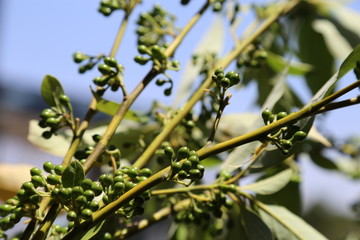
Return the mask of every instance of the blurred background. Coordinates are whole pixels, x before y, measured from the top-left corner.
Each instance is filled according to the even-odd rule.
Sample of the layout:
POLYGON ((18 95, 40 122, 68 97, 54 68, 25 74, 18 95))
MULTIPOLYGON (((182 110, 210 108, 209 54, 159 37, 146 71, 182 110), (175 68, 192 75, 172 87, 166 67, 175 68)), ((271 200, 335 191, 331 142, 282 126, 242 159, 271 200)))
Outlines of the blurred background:
MULTIPOLYGON (((13 0, 1 0, 0 5, 0 154, 0 180, 5 186, 1 189, 2 199, 12 194, 12 185, 17 183, 11 179, 17 178, 21 182, 29 176, 21 174, 21 169, 30 166, 41 166, 43 162, 48 160, 60 163, 61 159, 38 150, 27 141, 28 123, 30 119, 37 119, 40 113, 46 106, 40 96, 40 87, 43 77, 47 74, 57 77, 61 82, 67 95, 72 99, 78 117, 83 115, 92 96, 89 88, 92 79, 97 75, 96 70, 84 75, 78 74, 78 66, 72 60, 72 53, 79 51, 95 55, 109 52, 121 18, 121 13, 112 14, 108 19, 97 12, 99 1, 80 0, 76 1, 69 0, 55 1, 35 0, 31 1, 13 0), (27 164, 11 168, 7 164, 27 164)), ((356 222, 356 215, 351 209, 351 205, 360 199, 360 180, 354 180, 338 172, 321 169, 304 157, 301 161, 303 180, 301 187, 303 192, 304 212, 307 216, 307 220, 332 239, 344 239, 350 232, 359 228, 356 222), (330 227, 332 223, 336 224, 336 228, 330 227), (323 186, 331 184, 331 188, 323 186)), ((189 7, 180 7, 178 1, 164 1, 146 1, 135 10, 125 37, 117 56, 118 61, 126 66, 125 78, 128 90, 132 89, 148 70, 148 66, 140 68, 132 59, 137 54, 135 37, 136 17, 140 12, 151 9, 155 2, 159 2, 164 8, 178 16, 177 25, 182 27, 203 2, 194 0, 189 7)), ((323 134, 334 137, 341 143, 351 136, 360 136, 360 129, 358 121, 360 117, 360 106, 355 106, 329 113, 320 119, 320 129, 323 134)), ((213 13, 208 12, 192 31, 176 53, 176 58, 185 63, 204 32, 215 18, 213 13)), ((257 96, 256 86, 250 85, 231 100, 235 103, 239 101, 243 104, 234 104, 227 108, 226 112, 258 112, 259 108, 254 103, 257 96)), ((132 109, 145 110, 150 107, 153 100, 158 100, 171 104, 175 102, 175 97, 165 97, 155 85, 151 84, 134 105, 132 109)), ((294 77, 293 81, 302 92, 303 101, 310 99, 311 95, 294 77)), ((345 4, 360 15, 360 1, 353 1, 345 4)), ((339 84, 338 88, 345 86, 355 79, 347 75, 339 84)), ((176 79, 185 74, 182 70, 176 73, 171 71, 171 77, 176 79)), ((251 15, 241 24, 240 32, 251 19, 251 15)), ((109 97, 120 102, 121 97, 114 94, 109 97)), ((231 41, 230 36, 225 35, 225 41, 231 41)), ((269 1, 252 1, 258 3, 264 3, 269 1)), ((175 93, 178 86, 175 81, 175 93)), ((240 1, 245 4, 250 1, 240 1)), ((231 43, 226 50, 232 47, 231 43)))

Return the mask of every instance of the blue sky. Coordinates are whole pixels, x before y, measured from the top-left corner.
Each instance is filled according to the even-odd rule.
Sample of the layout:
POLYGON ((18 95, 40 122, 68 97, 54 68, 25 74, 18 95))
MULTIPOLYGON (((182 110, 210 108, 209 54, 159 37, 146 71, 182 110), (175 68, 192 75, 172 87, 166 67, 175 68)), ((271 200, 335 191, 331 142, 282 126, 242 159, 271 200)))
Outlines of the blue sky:
MULTIPOLYGON (((1 2, 0 18, 2 22, 0 33, 0 85, 5 85, 23 91, 39 92, 42 79, 47 73, 57 77, 62 83, 70 98, 85 102, 89 101, 91 97, 89 86, 93 77, 97 75, 96 71, 83 75, 77 73, 77 65, 73 63, 71 56, 74 51, 81 51, 90 54, 108 53, 110 49, 122 15, 118 12, 108 18, 101 15, 97 12, 99 0, 66 0, 58 1, 36 0, 6 0, 1 2)), ((126 71, 125 76, 128 89, 132 89, 148 70, 148 67, 140 67, 132 61, 133 56, 137 54, 134 34, 135 18, 131 18, 131 22, 124 41, 119 49, 118 62, 126 62, 126 71)), ((322 128, 334 135, 344 137, 350 134, 360 134, 360 130, 358 122, 360 115, 359 106, 341 110, 330 114, 322 128)), ((190 35, 176 53, 176 58, 182 59, 189 56, 188 48, 195 46, 197 41, 201 38, 202 31, 207 28, 212 20, 212 14, 207 13, 192 31, 190 35)), ((168 10, 180 16, 177 22, 178 26, 183 26, 193 13, 195 9, 199 8, 203 1, 193 0, 189 7, 179 8, 178 1, 163 1, 159 1, 168 10)), ((171 103, 173 99, 164 97, 157 87, 151 84, 140 99, 135 103, 134 107, 140 108, 151 99, 156 98, 171 103)), ((239 107, 230 107, 228 111, 249 111, 253 105, 250 100, 239 107)), ((318 182, 327 175, 313 169, 306 172, 309 176, 318 175, 318 182)), ((145 0, 141 8, 143 10, 150 9, 154 1, 145 0)), ((253 100, 254 87, 242 93, 253 100)), ((360 11, 359 1, 354 1, 350 6, 360 11)), ((340 179, 341 184, 349 183, 346 179, 336 176, 331 179, 340 179)), ((352 79, 348 78, 341 81, 341 86, 345 86, 352 79)), ((360 193, 357 189, 350 198, 360 197, 360 193)), ((169 74, 175 78, 183 73, 173 73, 169 74)), ((122 100, 114 94, 110 97, 116 100, 122 100)), ((141 11, 137 8, 134 15, 141 11)), ((312 188, 308 191, 316 191, 312 188)))

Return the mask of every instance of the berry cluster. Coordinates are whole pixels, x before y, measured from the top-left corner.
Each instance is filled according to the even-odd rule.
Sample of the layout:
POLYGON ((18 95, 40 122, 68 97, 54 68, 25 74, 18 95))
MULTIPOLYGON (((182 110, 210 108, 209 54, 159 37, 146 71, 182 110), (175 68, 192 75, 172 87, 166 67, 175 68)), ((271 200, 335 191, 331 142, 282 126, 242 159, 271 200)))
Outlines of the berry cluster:
POLYGON ((241 79, 239 74, 233 71, 230 71, 225 74, 222 68, 217 68, 219 69, 216 69, 214 74, 212 77, 213 80, 216 84, 218 89, 225 89, 225 90, 239 83, 241 79))
POLYGON ((87 71, 92 69, 95 65, 99 63, 100 60, 104 57, 103 55, 95 56, 91 56, 83 53, 79 51, 73 53, 73 58, 74 62, 79 64, 85 62, 83 61, 87 61, 79 67, 79 73, 84 73, 87 71))
POLYGON ((124 0, 102 0, 98 9, 98 11, 104 15, 104 16, 108 16, 113 12, 117 10, 122 10, 126 9, 128 5, 128 1, 124 0))
MULTIPOLYGON (((291 125, 282 128, 278 131, 274 133, 268 135, 268 139, 275 145, 285 154, 287 154, 290 149, 292 148, 295 143, 302 141, 306 138, 307 134, 303 131, 301 131, 299 126, 295 125, 291 125)), ((267 109, 265 109, 262 113, 262 117, 264 122, 266 125, 286 117, 289 115, 285 112, 280 112, 276 114, 273 114, 271 110, 267 109)))
POLYGON ((56 131, 63 127, 68 126, 72 127, 72 107, 70 102, 70 98, 66 95, 63 94, 59 96, 59 101, 60 101, 59 105, 62 107, 58 108, 47 108, 42 111, 40 115, 41 120, 39 122, 39 126, 42 128, 50 128, 50 130, 48 130, 44 131, 42 135, 45 139, 49 139, 56 131))
POLYGON ((241 68, 243 66, 257 68, 261 66, 265 61, 267 57, 267 52, 258 45, 255 45, 253 48, 244 54, 241 55, 237 60, 236 64, 238 68, 241 68))
POLYGON ((122 81, 123 81, 122 77, 123 71, 124 69, 122 65, 117 63, 116 59, 108 57, 104 57, 103 62, 104 60, 104 63, 98 65, 98 69, 102 75, 93 79, 94 85, 95 83, 98 87, 102 87, 104 91, 108 88, 109 88, 113 91, 117 91, 122 85, 122 81))
POLYGON ((138 38, 138 45, 144 45, 148 47, 155 45, 163 46, 165 43, 165 36, 170 35, 175 37, 174 26, 175 16, 169 13, 160 6, 161 5, 156 4, 150 12, 146 12, 142 13, 137 21, 138 27, 136 31, 138 38))
POLYGON ((138 52, 143 55, 138 55, 134 57, 135 62, 140 63, 138 64, 145 65, 149 60, 153 61, 155 65, 159 66, 158 70, 162 72, 166 70, 167 69, 175 70, 179 70, 180 65, 179 61, 175 60, 168 61, 168 60, 165 53, 166 48, 155 44, 150 47, 148 47, 145 45, 139 45, 138 48, 138 52))

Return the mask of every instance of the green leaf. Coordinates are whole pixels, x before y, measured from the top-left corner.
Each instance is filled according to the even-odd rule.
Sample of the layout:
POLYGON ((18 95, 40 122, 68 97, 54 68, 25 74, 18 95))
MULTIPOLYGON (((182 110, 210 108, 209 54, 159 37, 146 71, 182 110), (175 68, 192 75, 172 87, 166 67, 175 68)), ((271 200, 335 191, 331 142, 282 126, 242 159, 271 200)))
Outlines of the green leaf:
POLYGON ((73 187, 79 185, 82 180, 84 179, 85 175, 83 168, 81 164, 78 160, 75 160, 71 162, 65 169, 62 176, 62 181, 63 187, 73 187))
POLYGON ((54 134, 50 139, 46 139, 41 136, 45 129, 38 126, 39 121, 35 120, 30 120, 29 125, 29 130, 27 138, 30 143, 41 150, 53 155, 63 157, 66 153, 70 145, 73 136, 72 131, 68 129, 64 129, 58 130, 56 135, 54 134))
POLYGON ((251 184, 239 187, 240 190, 249 190, 259 194, 265 195, 272 194, 276 192, 277 192, 288 184, 290 180, 293 173, 292 169, 287 169, 275 175, 270 177, 251 184))
POLYGON ((274 239, 270 229, 268 227, 256 214, 251 211, 247 209, 243 208, 242 211, 244 222, 245 225, 247 230, 248 240, 272 240, 274 239))
POLYGON ((266 61, 269 66, 276 72, 280 72, 289 65, 289 69, 288 72, 289 74, 298 75, 304 75, 312 70, 314 68, 310 65, 305 63, 291 62, 283 57, 274 53, 272 53, 268 51, 266 61))
MULTIPOLYGON (((121 104, 111 101, 103 99, 99 99, 97 103, 97 110, 102 112, 111 116, 114 116, 121 105, 121 104)), ((124 118, 125 119, 136 121, 139 121, 140 119, 134 111, 130 110, 128 110, 125 115, 124 118)))
POLYGON ((207 158, 206 159, 201 161, 201 165, 205 166, 206 167, 213 167, 218 165, 223 162, 222 161, 219 157, 213 156, 207 158))
POLYGON ((80 240, 89 240, 93 238, 101 229, 105 221, 104 219, 103 221, 99 223, 92 228, 88 231, 86 233, 80 240))
POLYGON ((257 205, 259 208, 260 215, 265 223, 266 223, 273 233, 276 238, 280 240, 326 240, 327 238, 325 237, 302 219, 285 208, 281 206, 273 205, 268 205, 258 202, 257 205))
POLYGON ((360 44, 355 47, 355 48, 349 55, 341 65, 337 79, 339 79, 344 76, 347 72, 355 68, 358 61, 360 61, 360 44))
POLYGON ((62 87, 59 81, 54 77, 50 75, 46 75, 43 80, 41 87, 41 94, 44 100, 49 106, 54 107, 59 107, 59 96, 64 94, 63 88, 62 87))

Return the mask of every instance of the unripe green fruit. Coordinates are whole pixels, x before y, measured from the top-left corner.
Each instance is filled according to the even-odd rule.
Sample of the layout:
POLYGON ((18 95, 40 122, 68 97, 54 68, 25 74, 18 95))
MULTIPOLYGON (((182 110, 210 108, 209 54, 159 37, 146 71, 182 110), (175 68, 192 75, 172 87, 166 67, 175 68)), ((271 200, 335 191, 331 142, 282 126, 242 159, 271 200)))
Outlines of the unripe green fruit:
POLYGON ((125 188, 126 192, 127 191, 131 189, 136 186, 136 184, 128 180, 124 180, 125 188))
POLYGON ((95 77, 93 80, 94 84, 101 87, 106 85, 109 81, 110 77, 109 79, 109 76, 98 76, 100 77, 95 77))
POLYGON ((80 63, 84 60, 90 58, 83 53, 78 51, 74 53, 73 54, 73 59, 75 63, 80 63))
POLYGON ((168 146, 164 148, 164 154, 170 159, 172 159, 175 154, 173 148, 170 146, 168 146))
POLYGON ((112 237, 111 233, 107 232, 106 232, 103 237, 103 240, 111 240, 112 238, 112 237))
POLYGON ((150 177, 152 174, 152 170, 148 168, 145 168, 141 169, 139 173, 141 176, 150 177))
POLYGON ((192 167, 192 162, 188 160, 186 160, 182 162, 182 170, 185 170, 187 173, 192 167))
POLYGON ((268 121, 271 123, 271 122, 275 121, 275 120, 277 116, 275 114, 271 114, 268 121))
POLYGON ((9 214, 14 208, 14 207, 8 204, 2 204, 4 205, 0 205, 0 216, 4 217, 5 216, 9 214))
POLYGON ((239 74, 234 72, 230 77, 229 76, 231 86, 235 85, 239 83, 241 79, 240 80, 240 76, 239 74))
POLYGON ((63 94, 59 96, 59 99, 62 104, 66 104, 70 103, 70 98, 66 95, 63 94))
POLYGON ((31 182, 30 181, 23 183, 23 184, 21 188, 25 190, 27 192, 34 192, 35 190, 34 184, 31 182))
POLYGON ((151 48, 151 55, 156 59, 160 60, 160 61, 166 58, 165 52, 165 48, 163 48, 157 45, 153 45, 151 48))
POLYGON ((86 197, 82 195, 78 196, 75 200, 75 202, 80 208, 84 206, 88 203, 88 201, 86 197))
POLYGON ((91 189, 92 185, 92 180, 88 178, 84 178, 86 179, 83 179, 81 183, 80 184, 80 185, 84 191, 91 189))
POLYGON ((144 176, 137 176, 136 178, 137 182, 141 182, 147 180, 148 178, 144 176))
POLYGON ((150 58, 145 57, 138 55, 134 57, 134 61, 137 63, 141 65, 145 65, 150 59, 150 58))
POLYGON ((175 173, 179 172, 182 168, 182 163, 180 162, 173 162, 171 165, 171 166, 173 173, 175 173))
POLYGON ((217 76, 219 76, 219 74, 224 74, 224 72, 222 68, 219 68, 215 70, 214 74, 217 76))
POLYGON ((114 185, 114 191, 118 194, 120 194, 124 192, 125 188, 125 184, 122 182, 116 182, 114 185))
POLYGON ((71 197, 72 189, 73 188, 68 187, 70 188, 60 188, 59 195, 63 200, 66 200, 70 198, 71 197))
POLYGON ((16 224, 17 223, 21 220, 22 216, 23 215, 13 213, 9 216, 11 221, 16 224))
POLYGON ((127 172, 127 175, 131 178, 135 178, 139 173, 139 169, 136 167, 130 167, 127 172))
POLYGON ((171 87, 164 90, 164 95, 166 96, 170 96, 172 92, 172 88, 171 87))
POLYGON ((77 198, 79 196, 83 194, 83 192, 84 192, 82 187, 80 186, 76 186, 72 188, 72 190, 71 194, 73 198, 77 198))
POLYGON ((100 182, 93 182, 91 188, 92 191, 94 192, 95 196, 98 196, 102 193, 103 189, 103 188, 100 182))
POLYGON ((279 112, 277 115, 277 120, 279 120, 283 118, 287 117, 288 114, 285 112, 279 112))
POLYGON ((305 139, 307 135, 304 131, 297 131, 294 135, 293 137, 294 141, 301 141, 305 140, 305 139))
POLYGON ((171 66, 175 68, 179 68, 180 64, 181 63, 177 60, 172 60, 171 62, 171 66))
POLYGON ((191 163, 192 161, 192 165, 195 166, 199 163, 199 157, 195 155, 190 156, 188 159, 191 163))
POLYGON ((69 212, 68 212, 67 216, 66 216, 68 221, 75 221, 77 219, 77 215, 75 211, 71 211, 69 212))
POLYGON ((44 109, 41 113, 40 117, 43 119, 46 119, 51 117, 55 117, 57 116, 56 112, 51 109, 47 108, 49 109, 44 109))
POLYGON ((51 173, 53 169, 54 171, 55 167, 54 163, 50 162, 52 161, 47 161, 43 164, 43 168, 46 172, 51 173))
POLYGON ((218 12, 222 10, 222 4, 219 2, 215 2, 213 5, 213 10, 214 12, 218 12))
POLYGON ((99 202, 95 200, 92 200, 89 205, 88 207, 92 212, 93 210, 93 212, 98 210, 100 206, 99 202))
POLYGON ((149 48, 144 45, 139 45, 138 48, 138 52, 141 54, 149 54, 150 52, 149 48))
POLYGON ((190 149, 188 147, 184 146, 185 147, 181 147, 177 152, 177 156, 178 160, 184 159, 189 157, 190 155, 190 149))
POLYGON ((37 168, 39 167, 34 167, 32 168, 31 168, 30 172, 31 176, 41 175, 42 173, 41 169, 37 168))
POLYGON ((229 78, 225 77, 221 79, 220 82, 221 86, 226 89, 227 88, 229 87, 231 83, 229 78))
POLYGON ((104 63, 109 66, 117 69, 118 68, 117 61, 115 58, 107 57, 104 58, 104 63))
POLYGON ((267 120, 268 122, 271 115, 272 115, 272 111, 266 108, 266 109, 262 111, 262 117, 265 123, 267 123, 267 120))
POLYGON ((228 180, 232 177, 231 173, 227 170, 226 169, 222 169, 219 173, 219 175, 222 179, 226 181, 227 180, 228 180))
POLYGON ((85 190, 87 191, 83 192, 83 196, 85 196, 88 201, 90 201, 95 197, 95 193, 91 190, 85 190))
POLYGON ((93 213, 90 209, 83 209, 81 212, 81 217, 86 220, 91 218, 93 213))
POLYGON ((110 75, 112 72, 111 67, 105 64, 100 64, 99 66, 98 64, 98 69, 102 74, 106 75, 110 75))
POLYGON ((51 127, 52 128, 56 128, 58 125, 60 121, 58 118, 52 117, 48 117, 50 118, 47 118, 45 122, 47 126, 51 127))
POLYGON ((157 86, 161 86, 165 84, 166 80, 162 79, 157 79, 155 83, 157 86))
POLYGON ((201 179, 203 175, 202 174, 200 170, 198 169, 192 169, 189 171, 190 179, 195 180, 201 179))
POLYGON ((183 170, 180 170, 178 173, 178 178, 181 180, 186 178, 187 176, 187 172, 183 170))
POLYGON ((285 140, 281 142, 282 147, 286 150, 288 150, 292 148, 293 144, 290 140, 285 140))
POLYGON ((54 185, 60 184, 61 182, 60 178, 56 175, 55 174, 52 174, 48 175, 46 180, 49 184, 54 185))
POLYGON ((200 170, 201 173, 204 174, 205 168, 203 165, 199 164, 197 164, 197 169, 200 170))
POLYGON ((31 181, 34 185, 36 187, 41 187, 45 185, 44 178, 43 180, 42 176, 38 175, 35 175, 31 177, 31 181))
POLYGON ((62 165, 56 165, 54 170, 57 175, 62 175, 65 169, 66 168, 62 165))

